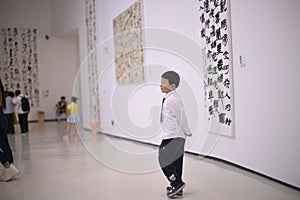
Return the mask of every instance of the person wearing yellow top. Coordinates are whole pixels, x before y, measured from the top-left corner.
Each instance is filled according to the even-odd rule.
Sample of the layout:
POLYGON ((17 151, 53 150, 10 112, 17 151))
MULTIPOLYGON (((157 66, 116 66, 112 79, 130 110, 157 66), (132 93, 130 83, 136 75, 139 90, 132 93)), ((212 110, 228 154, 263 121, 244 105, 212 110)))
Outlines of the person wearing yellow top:
POLYGON ((78 105, 76 103, 72 102, 68 105, 68 107, 67 108, 70 114, 75 113, 76 113, 78 109, 78 105))
POLYGON ((78 111, 77 98, 77 97, 73 97, 71 98, 71 102, 67 107, 67 126, 66 135, 63 137, 66 139, 68 139, 70 132, 71 126, 73 125, 74 127, 75 133, 77 136, 78 132, 77 130, 76 123, 80 122, 79 121, 78 111))

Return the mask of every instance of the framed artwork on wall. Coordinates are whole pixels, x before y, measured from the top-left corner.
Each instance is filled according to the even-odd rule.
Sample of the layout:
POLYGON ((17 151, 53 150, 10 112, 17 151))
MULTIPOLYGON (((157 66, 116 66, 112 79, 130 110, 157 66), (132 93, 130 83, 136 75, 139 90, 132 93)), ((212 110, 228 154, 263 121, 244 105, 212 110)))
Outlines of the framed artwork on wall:
POLYGON ((230 17, 230 4, 229 0, 199 0, 199 20, 201 28, 199 32, 205 47, 202 53, 204 62, 205 95, 206 104, 206 108, 208 116, 209 126, 209 132, 231 137, 234 137, 234 116, 233 111, 234 107, 233 100, 233 80, 232 73, 233 75, 232 54, 231 36, 230 17))
POLYGON ((138 84, 144 82, 144 70, 143 63, 144 65, 143 42, 143 29, 142 1, 138 0, 113 20, 114 41, 115 55, 115 65, 116 81, 118 85, 138 84))
POLYGON ((88 55, 87 59, 88 75, 89 95, 90 115, 92 120, 100 120, 99 100, 98 85, 98 61, 96 48, 97 46, 97 29, 96 0, 85 0, 86 18, 85 17, 86 25, 86 36, 88 55))
POLYGON ((38 61, 37 40, 37 28, 18 28, 1 28, 0 39, 1 54, 0 65, 0 76, 3 81, 5 89, 12 91, 19 90, 30 99, 31 107, 40 106, 40 96, 39 73, 38 61))

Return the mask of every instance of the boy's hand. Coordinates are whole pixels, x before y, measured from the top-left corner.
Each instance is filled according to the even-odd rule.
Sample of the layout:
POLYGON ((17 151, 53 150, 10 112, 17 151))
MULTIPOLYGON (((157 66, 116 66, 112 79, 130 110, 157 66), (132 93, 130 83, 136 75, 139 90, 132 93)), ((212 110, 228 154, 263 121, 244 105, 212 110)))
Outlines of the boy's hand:
POLYGON ((191 137, 192 135, 192 133, 185 133, 186 136, 191 137))

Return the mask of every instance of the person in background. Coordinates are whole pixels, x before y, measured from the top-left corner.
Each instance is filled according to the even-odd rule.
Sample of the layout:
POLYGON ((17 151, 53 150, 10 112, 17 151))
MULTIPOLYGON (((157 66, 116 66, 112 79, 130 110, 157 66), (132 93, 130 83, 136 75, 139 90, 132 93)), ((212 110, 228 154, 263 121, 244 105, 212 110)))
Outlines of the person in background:
POLYGON ((15 92, 15 96, 13 100, 13 104, 15 104, 17 110, 19 121, 20 128, 21 130, 21 134, 23 135, 29 132, 28 125, 28 117, 29 111, 23 111, 22 108, 22 104, 21 99, 26 96, 22 95, 24 94, 21 94, 20 90, 16 90, 15 92))
POLYGON ((20 171, 14 166, 13 161, 13 157, 11 149, 8 141, 7 132, 7 119, 3 113, 3 109, 6 108, 6 103, 4 95, 4 88, 1 79, 0 80, 0 160, 2 165, 0 165, 0 181, 8 181, 16 178, 20 171))
POLYGON ((67 105, 67 126, 66 135, 63 137, 66 139, 68 139, 70 132, 71 127, 72 125, 74 126, 75 134, 77 135, 78 133, 76 125, 79 121, 78 110, 77 99, 78 98, 73 96, 71 99, 71 103, 67 105))
POLYGON ((13 102, 14 94, 12 91, 5 91, 6 107, 7 108, 3 109, 5 115, 7 119, 8 124, 8 128, 7 133, 10 134, 15 134, 14 123, 13 114, 14 116, 14 106, 13 102))
POLYGON ((56 110, 57 120, 59 123, 61 115, 64 113, 66 116, 67 108, 67 103, 64 96, 62 96, 60 101, 56 104, 56 110))

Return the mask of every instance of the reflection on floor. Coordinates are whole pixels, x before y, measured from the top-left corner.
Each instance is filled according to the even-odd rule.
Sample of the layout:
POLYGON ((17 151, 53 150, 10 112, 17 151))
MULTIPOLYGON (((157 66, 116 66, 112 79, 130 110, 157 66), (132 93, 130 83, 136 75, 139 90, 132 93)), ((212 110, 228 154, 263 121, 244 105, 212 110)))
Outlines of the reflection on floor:
MULTIPOLYGON (((133 200, 137 199, 150 200, 168 199, 165 193, 167 182, 158 168, 157 161, 157 147, 112 137, 105 136, 101 134, 93 135, 84 129, 80 131, 80 139, 72 136, 67 140, 62 139, 66 129, 66 122, 49 122, 42 124, 34 123, 30 124, 30 134, 23 136, 19 134, 8 136, 14 153, 15 163, 21 172, 17 180, 6 182, 0 182, 0 199, 7 200, 34 200, 38 199, 45 200, 88 200, 92 199, 133 200)), ((194 155, 186 154, 185 160, 184 179, 187 184, 183 197, 178 199, 193 200, 205 199, 210 200, 247 200, 262 199, 283 200, 300 200, 300 192, 233 167, 217 162, 200 158, 194 155)))

